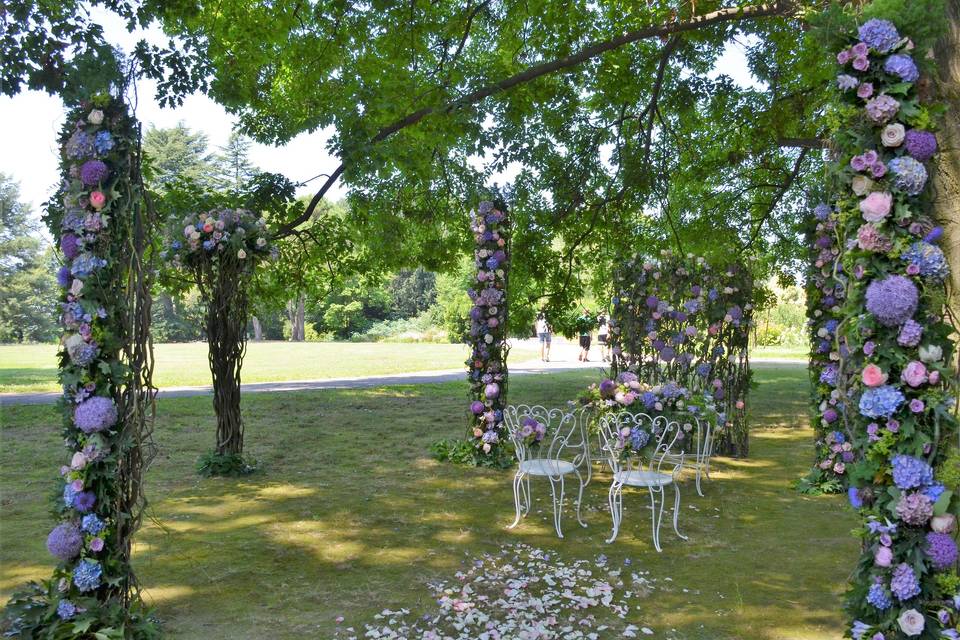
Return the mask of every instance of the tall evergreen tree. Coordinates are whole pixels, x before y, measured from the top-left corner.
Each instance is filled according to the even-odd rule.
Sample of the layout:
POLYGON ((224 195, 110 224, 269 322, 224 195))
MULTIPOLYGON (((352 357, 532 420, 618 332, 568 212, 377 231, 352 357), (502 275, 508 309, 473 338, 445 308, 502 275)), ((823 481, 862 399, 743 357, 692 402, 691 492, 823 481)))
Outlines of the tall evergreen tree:
POLYGON ((174 128, 158 128, 151 125, 144 136, 143 147, 146 158, 144 176, 149 188, 159 191, 165 191, 173 182, 185 180, 193 182, 202 187, 211 188, 217 186, 217 168, 214 155, 208 150, 208 139, 205 133, 193 131, 181 121, 174 128))
POLYGON ((218 169, 218 176, 223 186, 236 191, 259 171, 249 157, 249 153, 253 143, 250 139, 237 131, 233 131, 230 135, 227 144, 221 148, 216 158, 218 169))

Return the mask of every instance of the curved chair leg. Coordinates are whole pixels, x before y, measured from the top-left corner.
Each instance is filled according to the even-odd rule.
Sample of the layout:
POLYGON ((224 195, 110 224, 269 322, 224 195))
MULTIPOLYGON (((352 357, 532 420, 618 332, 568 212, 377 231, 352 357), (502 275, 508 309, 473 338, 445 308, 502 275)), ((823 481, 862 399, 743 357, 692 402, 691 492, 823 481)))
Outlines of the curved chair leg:
MULTIPOLYGON (((577 505, 576 514, 578 522, 582 527, 586 528, 587 524, 583 522, 581 515, 581 508, 583 497, 583 490, 587 483, 585 483, 580 475, 579 469, 575 471, 579 484, 579 491, 577 501, 577 505)), ((589 483, 589 475, 587 481, 589 483)))
POLYGON ((530 476, 525 476, 523 481, 521 484, 521 490, 525 499, 523 515, 524 516, 528 515, 532 504, 532 494, 530 476))
POLYGON ((652 520, 653 540, 656 551, 660 552, 662 551, 659 540, 659 532, 664 504, 664 498, 661 486, 656 492, 653 486, 648 488, 651 500, 651 514, 652 520), (655 495, 658 491, 660 494, 660 507, 658 512, 655 495))
POLYGON ((513 483, 513 487, 515 506, 515 520, 506 528, 511 529, 517 526, 523 514, 522 513, 523 474, 518 471, 515 475, 513 483))
POLYGON ((608 544, 614 542, 618 535, 620 525, 622 518, 622 491, 623 485, 619 485, 615 482, 611 484, 608 495, 608 502, 610 509, 613 524, 611 536, 606 541, 608 544))
POLYGON ((564 479, 562 475, 557 479, 548 475, 550 481, 553 506, 554 523, 557 534, 559 538, 563 538, 561 527, 561 519, 564 494, 564 479), (557 482, 560 485, 559 496, 557 495, 556 486, 557 482))
MULTIPOLYGON (((590 454, 590 450, 589 439, 585 442, 585 452, 586 474, 586 481, 582 482, 582 486, 588 486, 592 478, 592 467, 593 461, 590 454)), ((578 474, 579 477, 579 471, 578 474)))
POLYGON ((695 481, 696 487, 697 492, 700 497, 704 497, 701 486, 701 479, 703 472, 703 466, 701 463, 697 463, 696 470, 696 477, 695 481))
POLYGON ((680 507, 680 495, 679 488, 676 482, 674 482, 675 500, 673 518, 673 526, 676 534, 683 540, 688 540, 688 537, 680 533, 678 527, 678 522, 680 507))

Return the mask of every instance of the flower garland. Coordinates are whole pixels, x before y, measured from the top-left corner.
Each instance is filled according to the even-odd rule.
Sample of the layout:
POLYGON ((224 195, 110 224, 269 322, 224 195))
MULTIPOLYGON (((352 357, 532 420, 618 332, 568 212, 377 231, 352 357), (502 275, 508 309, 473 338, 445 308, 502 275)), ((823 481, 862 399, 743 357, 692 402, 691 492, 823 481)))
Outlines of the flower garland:
MULTIPOLYGON (((800 484, 801 490, 814 493, 836 493, 842 491, 845 483, 846 466, 854 460, 853 446, 846 433, 845 409, 847 405, 843 400, 843 391, 847 386, 842 378, 841 364, 841 348, 836 341, 837 331, 842 318, 842 305, 846 297, 847 279, 843 271, 840 247, 837 237, 838 214, 829 204, 821 203, 814 207, 807 236, 811 247, 811 260, 808 268, 806 294, 808 324, 811 340, 808 370, 811 382, 813 408, 811 422, 815 432, 815 465, 800 484)), ((844 347, 842 355, 849 357, 844 347)))
POLYGON ((847 609, 853 620, 849 635, 872 640, 960 637, 960 580, 956 573, 956 487, 944 486, 940 473, 948 442, 956 434, 953 329, 945 320, 944 280, 948 273, 947 261, 937 243, 943 231, 933 223, 928 187, 931 160, 938 148, 933 126, 939 109, 920 98, 918 88, 921 73, 913 57, 914 44, 889 21, 875 18, 864 22, 836 57, 841 70, 837 81, 845 121, 836 135, 838 157, 831 170, 837 184, 840 237, 851 239, 844 244, 843 269, 851 278, 841 331, 856 369, 848 417, 856 451, 863 457, 848 468, 850 501, 863 517, 863 551, 848 592, 847 609))
POLYGON ((705 258, 689 254, 685 256, 663 250, 659 261, 645 260, 636 254, 621 264, 614 274, 614 294, 610 321, 614 372, 634 372, 647 384, 670 381, 692 390, 708 393, 726 419, 716 436, 717 450, 737 455, 746 455, 748 448, 747 436, 746 405, 750 377, 747 350, 753 310, 753 283, 749 273, 735 266, 715 270, 705 258))
POLYGON ((492 463, 502 460, 508 455, 505 448, 505 426, 503 420, 503 411, 506 406, 508 374, 506 362, 507 352, 507 285, 509 269, 509 253, 508 222, 504 213, 496 209, 493 202, 485 201, 480 203, 472 228, 476 242, 475 259, 477 270, 476 285, 467 292, 474 305, 470 311, 471 325, 470 331, 471 353, 467 362, 472 400, 470 406, 470 434, 477 457, 492 463))
POLYGON ((182 239, 173 240, 163 257, 169 257, 176 268, 191 270, 202 267, 215 261, 224 261, 225 254, 235 259, 241 271, 250 272, 260 258, 277 257, 277 248, 269 243, 266 222, 264 218, 244 209, 222 209, 185 217, 181 222, 182 230, 178 227, 172 235, 181 235, 182 239))
POLYGON ((64 442, 72 454, 60 471, 63 483, 55 506, 60 522, 51 530, 45 545, 58 564, 51 580, 14 596, 5 613, 12 629, 25 637, 76 637, 117 628, 155 629, 154 623, 138 614, 139 602, 132 583, 129 546, 143 506, 139 480, 143 462, 140 450, 144 416, 137 405, 142 373, 131 359, 131 346, 141 337, 129 319, 143 303, 136 284, 128 290, 132 270, 139 270, 140 246, 133 238, 143 218, 137 205, 136 164, 137 127, 122 101, 101 94, 69 113, 61 138, 62 187, 48 206, 47 221, 65 260, 56 277, 61 288, 60 321, 63 328, 59 358, 63 392, 64 442))

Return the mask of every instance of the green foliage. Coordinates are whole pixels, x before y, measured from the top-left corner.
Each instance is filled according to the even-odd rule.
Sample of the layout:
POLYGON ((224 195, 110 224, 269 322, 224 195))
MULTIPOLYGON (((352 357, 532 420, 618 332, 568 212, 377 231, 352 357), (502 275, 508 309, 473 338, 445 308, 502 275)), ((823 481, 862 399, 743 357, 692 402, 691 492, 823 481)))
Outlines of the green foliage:
POLYGON ((450 342, 460 343, 466 341, 469 333, 470 323, 469 313, 473 305, 467 293, 468 289, 473 278, 473 262, 468 258, 464 258, 458 266, 457 270, 451 273, 438 275, 436 282, 437 292, 435 314, 439 321, 439 326, 446 331, 450 342))
POLYGON ((245 457, 239 453, 218 453, 215 449, 203 454, 197 461, 196 468, 197 473, 204 477, 233 477, 249 475, 258 470, 256 461, 245 457))
POLYGON ((940 466, 936 471, 936 476, 947 488, 953 490, 956 494, 960 488, 960 449, 952 445, 940 466))
POLYGON ((429 448, 430 453, 433 458, 439 461, 474 467, 486 467, 498 469, 506 469, 512 467, 515 463, 515 457, 508 451, 509 447, 496 447, 490 455, 484 455, 470 440, 452 438, 438 440, 432 443, 429 448))
POLYGON ((162 192, 171 188, 177 183, 189 183, 190 188, 205 190, 215 189, 219 184, 215 177, 217 169, 216 157, 208 151, 208 140, 206 134, 192 131, 182 121, 173 128, 161 129, 151 125, 143 136, 143 149, 145 157, 144 177, 147 187, 152 190, 162 192))

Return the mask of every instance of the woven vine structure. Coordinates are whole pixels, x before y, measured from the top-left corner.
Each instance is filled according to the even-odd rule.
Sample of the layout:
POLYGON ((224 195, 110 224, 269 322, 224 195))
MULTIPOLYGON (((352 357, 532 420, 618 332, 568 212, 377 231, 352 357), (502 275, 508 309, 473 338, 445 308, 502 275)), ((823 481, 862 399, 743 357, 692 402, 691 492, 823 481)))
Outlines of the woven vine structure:
POLYGON ((473 287, 468 292, 473 304, 470 314, 470 356, 466 363, 470 385, 469 426, 468 438, 473 442, 476 456, 480 462, 493 464, 510 456, 506 435, 503 412, 507 402, 508 378, 507 360, 508 348, 507 344, 508 304, 507 293, 509 273, 509 226, 506 214, 488 200, 480 203, 471 223, 475 239, 475 265, 477 270, 473 287))
POLYGON ((58 270, 60 319, 63 330, 59 357, 62 388, 63 441, 70 453, 60 471, 62 482, 55 507, 59 521, 47 539, 47 548, 59 562, 50 581, 34 584, 13 598, 4 613, 8 626, 23 637, 92 637, 96 631, 123 628, 142 631, 155 628, 152 622, 143 618, 139 594, 131 565, 132 540, 140 525, 145 502, 141 478, 154 453, 151 437, 156 389, 152 385, 153 357, 149 335, 151 270, 145 260, 156 220, 141 204, 138 125, 122 100, 103 94, 69 110, 60 139, 62 187, 48 205, 46 220, 61 251, 64 265, 58 270))
POLYGON ((753 280, 750 272, 736 265, 714 267, 705 258, 664 251, 656 261, 637 254, 623 262, 614 273, 614 293, 611 317, 611 334, 614 374, 631 371, 644 382, 653 385, 673 382, 694 392, 708 392, 712 396, 723 425, 716 434, 716 451, 731 455, 746 456, 749 448, 746 404, 750 380, 748 346, 752 317, 753 280))
POLYGON ((849 499, 861 516, 862 555, 852 575, 846 603, 852 638, 891 639, 957 637, 959 579, 956 573, 956 478, 950 478, 942 462, 956 433, 955 334, 947 315, 945 282, 949 273, 946 257, 938 245, 942 232, 932 217, 930 175, 938 144, 934 130, 941 109, 922 90, 927 61, 891 21, 876 18, 863 22, 837 52, 838 71, 833 163, 827 168, 831 190, 835 195, 837 246, 842 248, 842 271, 848 275, 848 289, 835 346, 843 370, 835 397, 846 406, 838 421, 857 458, 846 467, 849 499))

